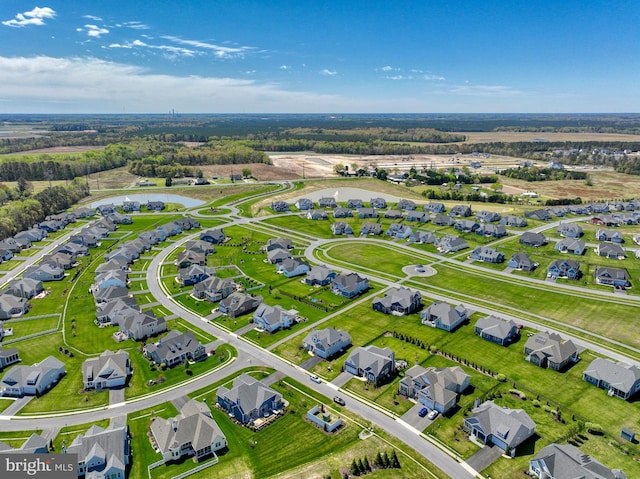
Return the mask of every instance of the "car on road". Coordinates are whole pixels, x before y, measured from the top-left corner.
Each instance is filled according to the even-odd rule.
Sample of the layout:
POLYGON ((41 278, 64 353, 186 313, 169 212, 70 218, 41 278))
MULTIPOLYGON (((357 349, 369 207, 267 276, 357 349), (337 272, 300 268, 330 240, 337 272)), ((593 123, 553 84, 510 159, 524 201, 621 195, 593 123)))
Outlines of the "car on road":
POLYGON ((316 375, 313 375, 309 378, 314 382, 315 382, 319 384, 322 382, 320 378, 316 375))
POLYGON ((338 396, 334 396, 333 401, 338 404, 342 406, 346 406, 344 405, 346 404, 344 399, 338 396))
POLYGON ((428 409, 425 407, 424 407, 419 410, 418 415, 421 417, 425 417, 428 413, 428 409))
POLYGON ((428 413, 427 417, 428 419, 433 420, 438 416, 439 412, 436 410, 432 410, 428 413))

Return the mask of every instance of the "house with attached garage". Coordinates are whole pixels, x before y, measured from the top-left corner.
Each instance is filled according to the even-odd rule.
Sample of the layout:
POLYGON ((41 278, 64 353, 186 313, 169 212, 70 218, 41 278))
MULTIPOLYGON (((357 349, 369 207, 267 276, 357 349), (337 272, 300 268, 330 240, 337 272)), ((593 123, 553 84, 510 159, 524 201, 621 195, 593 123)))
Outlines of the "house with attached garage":
POLYGON ((513 254, 508 263, 508 267, 512 268, 516 270, 527 271, 533 271, 538 265, 538 263, 535 263, 527 254, 523 252, 513 254))
POLYGON ((298 276, 305 274, 310 271, 310 264, 302 260, 289 258, 284 260, 276 265, 276 271, 283 274, 286 278, 298 276))
POLYGON ((347 201, 347 208, 355 209, 363 207, 363 201, 360 199, 350 199, 348 200, 347 201))
POLYGON ((290 209, 289 204, 285 201, 273 201, 271 204, 271 209, 275 212, 283 212, 290 211, 290 209))
POLYGON ((11 260, 14 256, 13 252, 7 249, 0 249, 0 263, 11 260))
POLYGON ((578 279, 581 275, 580 266, 578 262, 573 260, 554 260, 548 268, 548 276, 553 278, 557 278, 578 279))
POLYGON ((349 218, 353 217, 353 213, 351 209, 347 208, 336 207, 333 211, 334 218, 349 218))
POLYGON ((562 237, 571 238, 579 238, 583 235, 583 231, 581 226, 575 223, 560 223, 556 229, 556 233, 562 237))
POLYGON ((340 221, 341 222, 336 222, 332 223, 331 228, 332 234, 337 235, 353 235, 353 231, 352 227, 348 223, 340 221))
POLYGON ((453 217, 446 215, 441 214, 437 214, 432 218, 432 222, 434 225, 441 226, 453 226, 456 222, 456 221, 453 217))
POLYGON ((627 479, 628 476, 622 471, 618 469, 609 469, 591 456, 583 452, 575 446, 568 444, 560 444, 552 443, 539 451, 534 458, 529 461, 529 476, 541 479, 568 479, 572 478, 581 479, 627 479))
POLYGON ((489 223, 483 223, 475 232, 476 234, 488 237, 498 238, 506 236, 507 234, 506 228, 502 225, 498 225, 489 223))
POLYGON ((411 243, 422 244, 433 244, 437 240, 437 236, 433 232, 429 231, 414 231, 406 240, 411 243))
POLYGON ((29 306, 26 298, 4 293, 0 295, 0 320, 5 320, 21 316, 27 312, 28 312, 29 306))
POLYGON ((364 347, 356 347, 350 354, 344 364, 344 370, 352 375, 365 378, 369 382, 378 384, 392 376, 396 372, 395 363, 395 353, 388 347, 382 349, 372 345, 364 347))
POLYGON ((430 219, 429 215, 424 212, 418 211, 409 211, 408 213, 407 211, 406 221, 415 222, 426 223, 431 220, 430 219))
POLYGON ((283 409, 284 404, 282 395, 267 386, 261 382, 246 374, 242 374, 234 380, 231 389, 221 385, 216 394, 217 400, 217 404, 225 410, 237 420, 241 423, 247 425, 258 419, 268 416, 283 409))
POLYGON ((538 209, 540 210, 531 211, 527 211, 524 213, 525 217, 526 217, 540 221, 548 221, 552 218, 548 210, 542 209, 538 209))
POLYGON ((136 302, 135 298, 131 297, 125 297, 112 300, 102 303, 97 307, 96 314, 96 321, 101 324, 111 323, 118 324, 118 320, 116 318, 116 314, 120 312, 120 311, 129 310, 136 312, 140 312, 140 309, 136 302))
POLYGON ((476 246, 470 255, 470 258, 484 262, 491 263, 500 263, 504 262, 504 253, 492 248, 485 246, 476 246))
POLYGON ((376 235, 380 235, 382 232, 382 224, 377 223, 364 222, 361 227, 360 236, 376 235))
POLYGON ((210 255, 215 253, 215 247, 211 243, 201 240, 190 240, 185 243, 185 251, 195 253, 202 254, 206 256, 210 255))
POLYGON ((444 204, 439 202, 429 202, 423 206, 423 211, 431 213, 443 213, 447 210, 444 204))
POLYGON ((391 210, 387 210, 384 214, 384 219, 400 220, 404 217, 402 212, 403 211, 390 209, 391 210))
POLYGON ((525 246, 534 247, 539 247, 544 245, 547 243, 547 239, 544 235, 540 233, 536 233, 527 231, 520 235, 519 239, 519 243, 525 246))
POLYGON ((176 461, 184 457, 192 457, 194 462, 198 462, 213 455, 218 451, 227 447, 226 437, 212 417, 210 409, 205 402, 189 399, 181 408, 178 416, 167 419, 156 417, 152 419, 150 431, 155 443, 165 462, 176 461))
POLYGON ((146 204, 146 209, 149 211, 160 211, 164 209, 166 204, 162 201, 148 201, 146 204))
POLYGON ((595 234, 596 241, 610 242, 617 243, 623 243, 624 241, 622 235, 619 231, 604 229, 598 229, 595 234))
POLYGON ((595 283, 599 284, 617 287, 620 288, 628 288, 632 286, 629 280, 629 276, 626 270, 622 268, 616 268, 596 266, 594 273, 595 283))
POLYGON ((108 215, 107 218, 111 221, 116 224, 124 224, 128 225, 133 223, 133 219, 132 219, 131 215, 125 214, 121 214, 117 212, 115 212, 108 215))
POLYGON ((333 293, 348 298, 352 298, 365 291, 369 288, 368 279, 356 273, 343 273, 335 276, 331 283, 331 289, 333 293))
POLYGON ((524 353, 528 362, 543 368, 548 368, 556 371, 560 371, 570 364, 577 362, 579 359, 577 346, 571 340, 563 341, 559 334, 546 332, 539 332, 528 338, 524 348, 524 353))
POLYGON ((393 237, 397 239, 405 239, 409 237, 413 232, 410 226, 397 223, 391 223, 389 227, 386 232, 386 236, 393 237))
POLYGON ((449 214, 451 216, 468 217, 472 215, 472 210, 470 206, 466 205, 457 205, 453 207, 452 207, 449 214))
POLYGON ((105 303, 112 300, 129 296, 129 292, 127 288, 119 287, 110 287, 105 289, 94 289, 93 292, 94 299, 97 304, 105 303))
POLYGON ((380 197, 376 197, 378 198, 371 198, 370 202, 370 206, 371 208, 375 208, 382 209, 387 208, 387 204, 385 199, 380 197))
POLYGON ((422 324, 444 330, 450 332, 454 330, 468 319, 468 310, 461 304, 455 307, 447 303, 439 301, 435 301, 421 312, 420 316, 422 324))
POLYGON ((112 423, 106 429, 96 425, 91 426, 84 434, 78 434, 70 444, 61 448, 63 453, 77 455, 78 462, 77 467, 78 477, 114 479, 124 479, 132 459, 131 445, 127 426, 116 426, 112 423))
POLYGON ((640 369, 636 366, 621 362, 616 363, 610 359, 602 358, 597 358, 590 363, 583 374, 583 380, 602 389, 607 390, 609 396, 615 396, 627 400, 640 391, 640 369))
POLYGON ((455 407, 460 393, 467 389, 470 383, 470 376, 463 371, 461 367, 439 368, 430 367, 426 368, 417 364, 404 372, 404 376, 399 383, 398 394, 414 399, 428 408, 444 414, 455 407))
POLYGON ((33 265, 28 267, 23 274, 23 277, 41 281, 43 282, 52 281, 61 281, 64 277, 64 270, 63 268, 50 263, 43 263, 45 264, 33 265))
POLYGON ((599 243, 594 252, 600 256, 605 257, 611 259, 616 259, 620 260, 626 258, 625 250, 618 244, 614 243, 599 243))
MULTIPOLYGON (((16 363, 20 361, 19 352, 16 348, 12 348, 4 349, 0 344, 0 371, 11 365, 16 363)), ((0 334, 0 338, 1 340, 2 334, 0 334)), ((1 327, 0 328, 0 332, 2 332, 1 327)))
POLYGON ((208 278, 194 285, 193 294, 197 299, 206 299, 211 302, 217 302, 227 297, 235 291, 236 291, 236 283, 230 278, 221 278, 212 275, 208 278))
POLYGON ((442 253, 454 253, 469 247, 467 242, 461 238, 454 235, 446 235, 443 237, 438 239, 434 244, 438 250, 442 253))
POLYGON ((267 242, 264 248, 264 251, 270 251, 278 249, 288 250, 293 249, 293 245, 291 239, 280 237, 275 238, 270 238, 267 242))
POLYGON ((499 221, 501 220, 501 215, 497 212, 481 210, 483 211, 477 211, 475 216, 477 220, 483 223, 487 223, 499 221))
POLYGON ((49 356, 39 363, 29 366, 18 365, 13 367, 4 374, 0 383, 0 396, 14 397, 33 396, 40 396, 56 385, 59 381, 66 373, 64 363, 52 356, 49 356))
POLYGON ((308 210, 306 217, 307 219, 314 220, 328 220, 328 216, 326 211, 322 210, 308 210))
POLYGON ((536 425, 527 413, 521 409, 511 409, 498 406, 492 401, 486 401, 473 409, 470 415, 464 418, 464 428, 479 441, 488 445, 494 445, 505 451, 513 454, 516 448, 534 434, 536 425))
POLYGON ((113 259, 101 264, 95 270, 96 274, 99 273, 103 273, 109 271, 118 271, 131 272, 131 269, 129 265, 125 260, 121 259, 113 259))
POLYGON ((126 288, 128 284, 127 272, 120 270, 113 270, 100 273, 96 273, 94 287, 100 289, 104 289, 112 287, 119 287, 126 288))
POLYGON ((358 208, 357 211, 357 215, 359 219, 367 219, 378 218, 378 212, 372 207, 368 208, 364 207, 365 208, 358 208))
POLYGON ((480 335, 481 338, 503 346, 507 345, 518 336, 518 328, 515 322, 511 320, 507 320, 491 315, 490 315, 477 320, 474 330, 475 334, 480 335))
POLYGON ((397 208, 400 210, 414 210, 416 209, 416 205, 413 201, 405 199, 401 199, 397 204, 397 208))
POLYGON ((221 300, 219 304, 219 309, 223 314, 227 314, 229 317, 234 318, 253 311, 261 304, 263 299, 262 296, 252 296, 246 293, 234 292, 227 297, 221 300))
POLYGON ((195 339, 193 332, 189 331, 183 333, 173 330, 168 332, 165 336, 161 338, 155 343, 148 344, 143 347, 143 352, 146 357, 157 364, 166 364, 167 368, 186 363, 184 361, 200 361, 207 358, 207 354, 204 347, 199 341, 195 339))
POLYGON ((579 239, 571 238, 564 238, 557 242, 554 249, 562 253, 566 253, 578 255, 582 255, 584 252, 586 247, 585 242, 579 239))
POLYGON ((295 322, 297 315, 297 311, 292 309, 290 310, 284 310, 280 305, 272 306, 262 303, 257 308, 253 315, 253 321, 259 329, 265 332, 272 333, 282 329, 290 328, 295 322))
POLYGON ((282 262, 287 259, 291 259, 292 257, 291 253, 287 250, 278 248, 279 249, 274 249, 267 251, 267 261, 272 264, 277 264, 282 262))
POLYGON ((186 268, 180 269, 178 273, 178 281, 184 286, 188 286, 196 284, 202 281, 215 274, 215 269, 204 266, 197 265, 193 265, 186 268))
POLYGON ((310 333, 306 335, 303 341, 303 345, 306 350, 311 352, 315 355, 324 359, 328 359, 333 357, 346 350, 351 344, 351 337, 345 330, 337 330, 331 327, 319 330, 314 327, 310 333))
POLYGON ((454 229, 461 232, 474 232, 481 227, 479 223, 473 220, 461 219, 457 219, 459 220, 455 220, 454 229))
POLYGON ((174 265, 181 269, 189 267, 193 265, 206 266, 206 257, 204 253, 199 253, 191 250, 187 250, 179 253, 175 261, 174 260, 174 265))
POLYGON ((528 222, 525 218, 518 216, 512 215, 508 215, 503 217, 500 221, 501 225, 512 227, 518 227, 520 228, 528 226, 528 222))
POLYGON ((219 229, 213 229, 207 230, 201 233, 199 239, 213 244, 221 244, 226 241, 226 237, 224 233, 223 229, 217 228, 219 229))
POLYGON ((334 270, 330 269, 323 265, 313 266, 304 279, 304 283, 308 285, 315 286, 325 286, 331 283, 337 274, 334 270))
POLYGON ((299 198, 295 203, 296 208, 297 208, 302 211, 313 209, 313 203, 310 199, 306 198, 299 198))
POLYGON ((125 386, 129 377, 132 375, 133 371, 127 352, 121 350, 115 353, 106 349, 99 357, 86 359, 82 365, 83 384, 85 390, 94 389, 97 391, 125 386))
POLYGON ((385 292, 384 296, 374 298, 372 305, 373 310, 388 314, 399 316, 411 314, 419 310, 422 306, 422 297, 419 291, 410 289, 405 287, 391 288, 385 292))
POLYGON ((142 312, 131 309, 122 310, 115 314, 115 323, 119 324, 120 331, 127 335, 127 337, 136 341, 142 341, 150 337, 155 336, 167 330, 166 320, 162 317, 157 317, 152 310, 142 312))
POLYGON ((337 203, 335 198, 333 197, 323 197, 318 200, 318 204, 319 208, 335 208, 337 207, 337 203))
POLYGON ((23 298, 30 299, 44 291, 42 281, 36 280, 29 278, 20 278, 9 281, 3 293, 23 298))

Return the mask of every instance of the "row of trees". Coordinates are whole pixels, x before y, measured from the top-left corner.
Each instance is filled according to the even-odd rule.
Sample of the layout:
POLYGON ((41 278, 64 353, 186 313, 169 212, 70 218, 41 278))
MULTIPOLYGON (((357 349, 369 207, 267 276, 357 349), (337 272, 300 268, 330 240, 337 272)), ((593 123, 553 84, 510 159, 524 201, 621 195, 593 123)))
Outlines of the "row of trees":
MULTIPOLYGON (((368 457, 361 458, 357 460, 354 458, 349 469, 350 476, 361 476, 373 472, 374 468, 378 470, 381 469, 400 469, 401 466, 396 453, 393 449, 390 455, 385 451, 382 453, 378 452, 374 460, 374 464, 373 468, 368 458, 368 457)), ((349 476, 346 472, 343 477, 348 478, 349 476)))
POLYGON ((291 128, 278 133, 271 137, 280 139, 293 137, 298 138, 328 141, 367 141, 373 139, 379 139, 385 141, 419 142, 434 143, 438 143, 461 142, 466 140, 465 135, 449 133, 430 128, 406 128, 373 127, 369 128, 350 128, 346 129, 326 128, 291 128))
POLYGON ((518 168, 512 168, 503 170, 498 173, 509 178, 514 178, 531 182, 539 181, 562 180, 583 180, 587 179, 587 173, 578 171, 573 171, 562 169, 530 167, 522 167, 518 168))

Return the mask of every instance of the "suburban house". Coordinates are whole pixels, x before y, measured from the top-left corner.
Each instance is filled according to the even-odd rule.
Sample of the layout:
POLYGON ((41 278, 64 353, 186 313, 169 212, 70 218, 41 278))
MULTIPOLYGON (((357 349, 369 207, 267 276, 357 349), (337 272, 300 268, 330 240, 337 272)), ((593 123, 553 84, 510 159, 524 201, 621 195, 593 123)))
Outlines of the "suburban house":
POLYGON ((258 296, 254 297, 246 293, 234 292, 227 297, 221 300, 219 304, 219 309, 223 314, 227 314, 229 317, 234 318, 250 312, 256 309, 262 301, 262 296, 258 296))
POLYGON ((340 295, 348 298, 352 298, 365 291, 369 288, 368 279, 356 273, 342 273, 335 276, 331 283, 331 289, 334 294, 340 295))
POLYGON ((439 202, 433 202, 429 202, 423 206, 423 211, 431 213, 443 213, 447 210, 444 204, 439 202))
POLYGON ((277 248, 267 251, 267 261, 272 264, 277 264, 287 259, 291 259, 292 257, 291 253, 286 249, 277 248))
POLYGON ((359 219, 367 219, 378 218, 378 214, 376 210, 372 207, 369 208, 363 207, 357 209, 357 215, 359 219))
POLYGON ((337 207, 337 203, 335 198, 333 197, 323 197, 318 200, 318 206, 321 208, 335 208, 337 207))
POLYGON ((498 238, 506 236, 507 234, 506 228, 502 225, 499 225, 487 223, 483 223, 475 232, 476 234, 481 235, 488 237, 498 238))
POLYGON ((585 242, 579 239, 571 238, 564 238, 557 242, 554 249, 562 253, 566 253, 578 255, 582 255, 584 252, 586 247, 585 242))
POLYGON ((551 218, 550 212, 544 209, 538 209, 540 210, 530 211, 525 211, 524 215, 526 217, 541 221, 549 221, 551 218))
POLYGON ((454 308, 453 306, 448 303, 439 301, 435 301, 421 312, 420 315, 422 324, 451 332, 468 319, 468 310, 461 304, 454 308))
POLYGON ((93 295, 96 303, 98 304, 107 302, 115 299, 122 298, 129 296, 129 292, 127 288, 119 287, 111 287, 99 290, 95 289, 93 291, 93 295))
POLYGON ((454 229, 461 232, 475 232, 479 227, 480 229, 480 225, 477 221, 466 219, 459 219, 455 220, 454 229))
POLYGON ((265 332, 272 333, 279 330, 291 327, 295 322, 297 315, 297 311, 292 309, 290 310, 284 310, 280 305, 272 306, 262 303, 257 308, 253 316, 253 322, 257 325, 259 329, 265 332))
POLYGON ((449 253, 454 253, 460 251, 469 247, 468 243, 463 239, 454 235, 446 235, 438 239, 434 244, 439 251, 444 254, 449 253))
POLYGON ((485 246, 476 246, 470 254, 471 259, 477 260, 489 263, 500 263, 504 262, 504 253, 501 252, 493 248, 485 246))
POLYGON ((195 219, 188 217, 182 217, 172 221, 175 223, 184 231, 187 231, 192 229, 193 228, 199 228, 200 226, 200 222, 195 219))
POLYGON ((390 209, 391 210, 387 210, 384 214, 384 218, 386 219, 399 220, 403 219, 403 215, 402 211, 398 210, 390 209))
POLYGON ((335 235, 353 235, 353 231, 352 227, 348 223, 340 221, 341 222, 336 222, 332 223, 331 228, 332 233, 335 235))
POLYGON ((555 278, 560 278, 577 279, 581 276, 580 266, 578 262, 573 260, 554 260, 548 268, 548 276, 555 278))
POLYGON ((135 260, 139 258, 139 251, 135 250, 135 249, 122 246, 104 255, 104 260, 109 261, 113 259, 121 259, 125 261, 129 264, 133 263, 135 260))
POLYGON ((44 437, 34 432, 20 447, 14 448, 0 440, 0 454, 22 453, 23 454, 45 454, 49 453, 49 441, 44 437))
POLYGON ((627 288, 632 286, 629 280, 629 276, 626 270, 621 268, 616 268, 597 266, 595 268, 594 275, 596 284, 600 284, 612 286, 619 288, 627 288))
POLYGON ((405 287, 391 288, 385 292, 384 297, 375 297, 372 303, 373 309, 382 313, 400 316, 413 313, 419 310, 422 305, 422 297, 419 291, 410 289, 405 287))
POLYGON ((308 210, 306 217, 307 219, 314 220, 328 220, 328 216, 326 211, 324 210, 319 210, 313 209, 315 210, 308 210))
MULTIPOLYGON (((19 352, 16 348, 3 349, 2 345, 0 345, 0 371, 11 365, 16 363, 20 361, 19 352)), ((0 338, 1 340, 1 333, 0 338)))
POLYGON ((0 320, 5 320, 21 316, 27 312, 28 312, 29 306, 26 298, 4 293, 0 295, 0 320))
POLYGON ((304 348, 315 355, 324 359, 328 359, 341 353, 351 345, 351 337, 345 330, 337 330, 331 327, 319 330, 314 327, 312 331, 306 335, 303 341, 304 348))
POLYGON ((575 223, 560 223, 557 228, 556 231, 560 236, 568 238, 578 238, 582 236, 583 232, 581 226, 575 223))
POLYGON ((472 210, 470 206, 466 205, 456 205, 450 209, 450 216, 468 217, 472 215, 472 210))
POLYGON ((525 271, 532 271, 538 266, 527 254, 523 252, 513 254, 508 263, 508 267, 518 270, 525 271))
POLYGON ((512 227, 524 227, 528 226, 528 221, 524 218, 519 216, 511 215, 507 215, 502 218, 500 222, 501 225, 512 227))
POLYGON ((323 265, 314 266, 308 271, 304 281, 305 284, 313 286, 325 286, 331 283, 337 274, 334 270, 330 269, 323 265))
POLYGON ((389 227, 386 232, 386 236, 393 237, 397 239, 406 239, 412 234, 412 230, 410 226, 397 223, 391 223, 389 227))
POLYGON ((556 371, 560 371, 571 363, 576 363, 579 359, 577 346, 571 340, 563 341, 559 334, 546 332, 539 332, 529 338, 525 344, 524 349, 526 360, 540 367, 552 369, 556 371))
POLYGON ((313 203, 310 199, 306 198, 298 198, 300 199, 296 200, 295 205, 299 210, 308 210, 313 208, 313 203))
POLYGON ((217 302, 227 297, 235 291, 236 291, 236 283, 230 278, 220 278, 216 276, 209 276, 208 278, 194 285, 193 292, 194 297, 201 299, 206 299, 211 302, 217 302))
POLYGON ((288 250, 293 249, 292 239, 281 237, 277 237, 275 238, 270 238, 267 242, 264 248, 266 252, 278 249, 288 250))
POLYGON ((590 363, 583 374, 583 380, 600 388, 607 390, 609 396, 615 396, 627 400, 629 399, 640 390, 640 369, 636 366, 621 362, 616 363, 609 359, 601 358, 597 358, 590 363))
POLYGON ((61 281, 64 277, 64 269, 53 264, 47 263, 34 265, 28 267, 23 274, 23 277, 41 281, 43 282, 52 281, 61 281))
POLYGON ((441 226, 453 226, 456 222, 456 221, 453 217, 446 215, 441 214, 437 214, 432 218, 432 222, 434 225, 441 226))
POLYGON ((426 368, 417 364, 406 371, 399 383, 398 394, 414 399, 430 409, 434 409, 443 414, 447 412, 456 405, 458 397, 470 384, 470 376, 464 372, 461 367, 437 368, 432 367, 426 368))
POLYGON ((609 469, 598 461, 571 444, 560 444, 552 443, 539 451, 534 458, 529 461, 529 475, 541 479, 563 479, 567 478, 594 479, 627 479, 627 475, 622 471, 618 469, 609 469))
POLYGON ((600 256, 605 257, 611 259, 626 259, 625 251, 619 244, 613 243, 599 243, 594 252, 600 256))
POLYGON ((192 250, 186 250, 178 253, 177 257, 174 263, 179 269, 187 268, 193 265, 206 266, 206 257, 204 253, 196 252, 192 250))
POLYGON ((221 228, 216 229, 210 229, 205 231, 201 233, 199 239, 214 244, 222 244, 226 240, 226 236, 221 228))
POLYGON ((519 239, 519 243, 525 246, 534 247, 539 247, 545 245, 547 242, 547 238, 543 234, 527 231, 522 234, 519 239))
POLYGON ((474 330, 475 334, 480 335, 482 339, 483 339, 505 346, 515 338, 518 334, 518 329, 516 324, 511 320, 505 320, 492 315, 477 319, 474 330))
POLYGON ((166 204, 162 201, 148 201, 146 204, 146 209, 149 211, 160 211, 164 209, 166 204))
POLYGON ((281 410, 284 406, 282 395, 247 374, 242 374, 235 379, 231 389, 221 385, 216 394, 218 404, 241 423, 246 425, 256 420, 267 416, 281 410))
POLYGON ((112 424, 105 429, 97 425, 92 426, 83 434, 78 434, 69 446, 63 446, 62 452, 68 454, 77 454, 78 465, 77 471, 79 477, 94 478, 124 479, 132 459, 131 445, 127 426, 116 426, 112 424))
POLYGON ((619 231, 603 229, 597 229, 595 236, 596 240, 599 241, 618 243, 623 243, 624 241, 622 235, 619 231))
POLYGON ((433 244, 437 239, 436 235, 431 231, 414 231, 406 240, 411 243, 422 244, 433 244))
POLYGON ((354 349, 344 363, 344 370, 352 375, 365 378, 369 382, 377 384, 391 377, 395 372, 395 353, 388 347, 382 349, 372 345, 364 347, 358 347, 354 349))
POLYGON ((125 310, 131 310, 137 312, 141 311, 137 305, 135 298, 131 297, 126 297, 124 298, 118 298, 99 304, 96 311, 96 318, 98 322, 104 324, 113 322, 114 324, 118 324, 115 314, 125 310))
POLYGON ((283 212, 290 211, 290 209, 289 204, 285 201, 273 201, 271 204, 271 209, 275 212, 283 212))
POLYGON ((0 249, 0 263, 11 260, 14 257, 13 252, 7 249, 0 249))
POLYGON ((380 235, 382 232, 382 224, 366 222, 361 225, 360 236, 375 235, 380 235))
POLYGON ((122 206, 123 211, 129 213, 129 212, 140 211, 141 209, 141 205, 139 201, 129 200, 124 200, 122 206))
POLYGON ((285 277, 293 277, 305 274, 310 271, 310 266, 307 262, 297 259, 288 258, 277 264, 276 268, 277 272, 281 272, 285 277))
POLYGON ((173 330, 167 333, 164 337, 160 339, 155 343, 148 344, 143 347, 144 356, 158 364, 166 364, 167 368, 186 363, 184 361, 199 361, 207 358, 207 354, 205 348, 195 337, 191 331, 183 333, 173 330))
POLYGON ((98 358, 89 358, 83 362, 82 367, 83 382, 85 390, 94 389, 97 391, 125 386, 128 378, 133 372, 128 353, 121 350, 115 353, 106 349, 98 358))
POLYGON ((375 198, 371 198, 370 203, 371 208, 381 208, 383 209, 387 207, 386 199, 379 197, 375 198))
POLYGON ((226 437, 212 417, 210 409, 205 402, 190 399, 181 407, 179 415, 173 418, 165 419, 158 417, 153 418, 150 429, 151 434, 165 462, 176 461, 185 456, 194 458, 195 463, 228 446, 226 437))
POLYGON ((179 269, 178 274, 178 281, 184 286, 190 286, 198 283, 202 281, 215 274, 215 269, 195 264, 185 268, 179 269))
POLYGON ((115 212, 108 215, 107 218, 111 221, 116 224, 132 224, 133 222, 131 215, 118 213, 119 212, 115 212))
POLYGON ((0 396, 19 397, 28 396, 40 396, 50 389, 55 386, 58 382, 66 373, 64 363, 52 356, 49 356, 39 363, 29 366, 18 365, 13 367, 4 374, 0 383, 0 396))
POLYGON ((105 289, 111 287, 121 287, 126 288, 128 283, 128 273, 124 271, 120 270, 113 270, 100 273, 96 273, 94 287, 98 289, 105 289))
POLYGON ((351 209, 347 208, 338 207, 333 210, 334 219, 335 218, 349 218, 353 217, 353 213, 351 209))
POLYGON ((195 253, 202 254, 206 256, 215 253, 215 247, 211 243, 201 240, 190 240, 185 243, 185 251, 195 253))
POLYGON ((18 278, 10 281, 3 293, 23 298, 30 299, 44 291, 42 281, 29 278, 18 278))
POLYGON ((486 401, 472 410, 472 414, 464 418, 464 428, 478 440, 486 444, 492 444, 509 453, 513 454, 515 449, 534 434, 536 425, 527 413, 521 409, 511 409, 498 406, 492 401, 486 401))
POLYGON ((115 318, 120 327, 120 331, 126 334, 128 338, 138 341, 157 335, 167 330, 166 320, 162 317, 157 317, 152 310, 143 312, 132 309, 128 309, 116 313, 115 318))
POLYGON ((74 258, 70 255, 59 252, 58 253, 45 255, 42 256, 40 264, 50 264, 56 267, 68 270, 72 268, 75 262, 74 258))
POLYGON ((475 217, 481 222, 486 223, 500 221, 501 219, 501 215, 497 212, 481 210, 483 211, 477 211, 475 217))
POLYGON ((400 210, 414 210, 416 209, 416 205, 413 201, 405 199, 401 199, 397 204, 397 208, 400 210))
POLYGON ((363 201, 360 199, 348 199, 347 202, 347 208, 350 208, 355 209, 363 207, 363 201))
POLYGON ((417 211, 413 210, 415 211, 410 211, 408 212, 406 217, 406 221, 415 222, 425 223, 429 221, 430 221, 430 216, 425 213, 426 212, 417 211))

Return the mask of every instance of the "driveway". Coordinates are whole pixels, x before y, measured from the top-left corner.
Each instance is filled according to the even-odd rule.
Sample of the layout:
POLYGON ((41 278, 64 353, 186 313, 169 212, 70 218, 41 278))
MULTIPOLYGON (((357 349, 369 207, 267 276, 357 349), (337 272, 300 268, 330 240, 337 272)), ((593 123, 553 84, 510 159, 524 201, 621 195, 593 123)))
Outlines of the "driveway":
POLYGON ((470 458, 465 462, 476 471, 481 471, 488 467, 503 454, 503 450, 496 446, 490 445, 486 445, 470 458))
MULTIPOLYGON (((418 413, 425 406, 421 403, 417 403, 401 417, 402 420, 416 429, 420 431, 424 431, 434 420, 430 420, 426 417, 420 417, 418 413)), ((435 419, 438 420, 439 416, 435 419)))
POLYGON ((309 370, 310 369, 324 360, 321 357, 317 356, 312 356, 301 364, 300 367, 305 370, 309 370))
POLYGON ((116 389, 110 389, 109 392, 109 404, 114 405, 112 404, 116 404, 123 403, 125 400, 125 389, 123 388, 118 388, 116 389))

